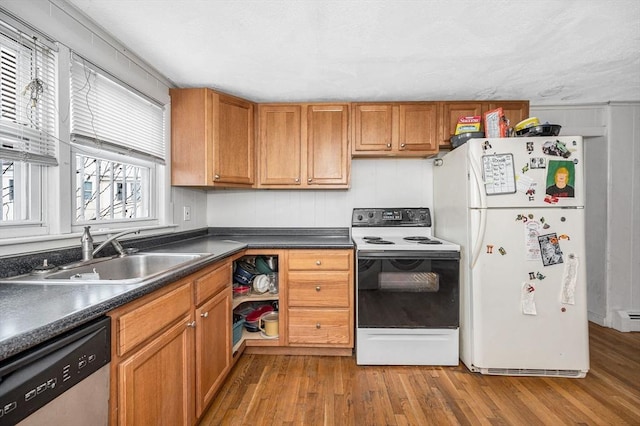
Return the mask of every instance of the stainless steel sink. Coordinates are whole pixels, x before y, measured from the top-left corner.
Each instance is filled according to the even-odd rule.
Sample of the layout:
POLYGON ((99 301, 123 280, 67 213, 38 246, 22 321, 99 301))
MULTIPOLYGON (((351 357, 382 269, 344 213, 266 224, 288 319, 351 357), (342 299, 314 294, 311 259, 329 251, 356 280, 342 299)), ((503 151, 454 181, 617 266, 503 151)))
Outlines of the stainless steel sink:
POLYGON ((5 283, 26 284, 134 284, 159 276, 172 273, 183 267, 200 262, 211 254, 197 253, 182 254, 172 253, 159 253, 149 252, 129 255, 122 257, 116 257, 101 261, 84 264, 80 263, 71 268, 43 274, 30 274, 1 280, 5 283))

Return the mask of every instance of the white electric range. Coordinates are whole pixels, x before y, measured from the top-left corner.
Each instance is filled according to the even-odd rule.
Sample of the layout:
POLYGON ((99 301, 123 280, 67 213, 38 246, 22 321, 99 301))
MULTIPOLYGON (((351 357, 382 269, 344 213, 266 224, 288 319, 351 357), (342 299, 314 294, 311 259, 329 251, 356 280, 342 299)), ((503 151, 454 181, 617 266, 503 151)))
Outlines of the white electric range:
POLYGON ((356 362, 362 365, 458 365, 459 293, 459 269, 460 247, 456 244, 432 236, 430 209, 426 208, 355 208, 352 215, 351 235, 356 247, 356 362))

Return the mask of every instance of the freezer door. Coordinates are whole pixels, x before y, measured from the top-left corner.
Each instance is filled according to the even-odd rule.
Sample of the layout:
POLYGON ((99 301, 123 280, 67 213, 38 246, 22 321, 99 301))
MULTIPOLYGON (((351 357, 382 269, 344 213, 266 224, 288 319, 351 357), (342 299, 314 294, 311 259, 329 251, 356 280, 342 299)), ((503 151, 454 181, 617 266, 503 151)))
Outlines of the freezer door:
POLYGON ((503 369, 574 370, 587 371, 589 365, 585 254, 584 245, 584 209, 530 209, 524 210, 494 209, 475 213, 487 215, 480 222, 484 225, 474 237, 481 238, 478 245, 482 248, 470 259, 472 280, 461 290, 470 292, 470 297, 462 298, 471 303, 472 365, 479 370, 492 368, 503 369))
POLYGON ((471 207, 477 208, 508 207, 553 207, 584 206, 583 137, 537 137, 531 138, 519 137, 499 139, 474 139, 467 142, 468 147, 469 175, 471 207))

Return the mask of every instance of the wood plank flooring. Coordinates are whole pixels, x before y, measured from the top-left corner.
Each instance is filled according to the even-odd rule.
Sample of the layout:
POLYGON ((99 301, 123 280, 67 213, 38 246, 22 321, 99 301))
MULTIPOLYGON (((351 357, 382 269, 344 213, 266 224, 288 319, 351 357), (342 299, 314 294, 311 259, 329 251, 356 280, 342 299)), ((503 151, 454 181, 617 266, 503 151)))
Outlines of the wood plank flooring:
POLYGON ((469 372, 463 364, 456 367, 383 366, 357 366, 353 357, 242 355, 202 420, 202 425, 428 425, 640 425, 640 333, 624 333, 590 324, 590 370, 585 379, 487 376, 469 372))

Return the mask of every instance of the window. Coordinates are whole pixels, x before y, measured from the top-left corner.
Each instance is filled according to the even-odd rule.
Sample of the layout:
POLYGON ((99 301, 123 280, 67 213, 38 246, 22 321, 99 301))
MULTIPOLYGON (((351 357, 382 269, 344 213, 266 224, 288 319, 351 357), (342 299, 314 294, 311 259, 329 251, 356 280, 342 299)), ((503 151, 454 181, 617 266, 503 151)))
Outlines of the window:
POLYGON ((0 168, 2 187, 2 211, 0 215, 0 226, 34 224, 40 226, 42 221, 41 181, 42 165, 57 165, 56 154, 56 128, 57 116, 54 103, 56 94, 55 79, 55 47, 38 39, 26 35, 0 20, 0 168))
POLYGON ((81 224, 91 221, 150 220, 156 217, 154 196, 156 169, 164 164, 165 152, 164 129, 164 112, 161 104, 139 93, 77 55, 73 55, 71 74, 71 137, 75 176, 75 224, 81 224))
POLYGON ((99 159, 93 156, 76 154, 75 158, 76 166, 76 222, 147 218, 151 217, 149 204, 150 196, 150 185, 151 167, 127 164, 115 161, 99 159))

